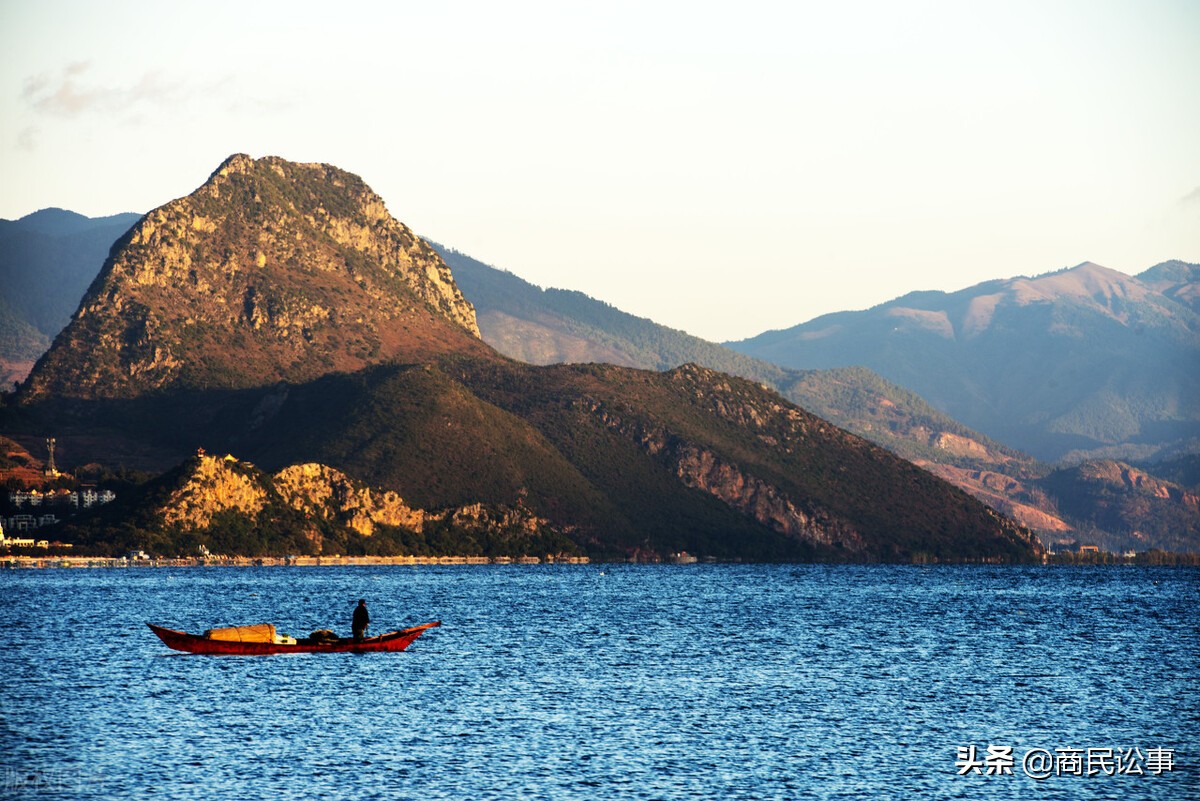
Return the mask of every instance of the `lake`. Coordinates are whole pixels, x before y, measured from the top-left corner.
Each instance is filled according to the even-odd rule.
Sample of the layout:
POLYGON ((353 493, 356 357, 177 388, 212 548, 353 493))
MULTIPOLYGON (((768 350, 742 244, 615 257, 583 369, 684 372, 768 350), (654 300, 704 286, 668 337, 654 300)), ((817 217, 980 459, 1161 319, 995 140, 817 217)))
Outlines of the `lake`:
POLYGON ((0 781, 4 797, 56 798, 703 799, 1100 799, 1200 797, 1200 616, 1197 611, 1200 570, 1193 568, 1083 567, 712 565, 592 565, 580 566, 404 566, 12 570, 0 573, 0 687, 0 781), (369 603, 373 633, 439 619, 443 622, 400 654, 206 657, 172 653, 144 626, 147 621, 196 632, 219 625, 271 622, 293 636, 328 627, 348 635, 352 609, 360 596, 369 603))

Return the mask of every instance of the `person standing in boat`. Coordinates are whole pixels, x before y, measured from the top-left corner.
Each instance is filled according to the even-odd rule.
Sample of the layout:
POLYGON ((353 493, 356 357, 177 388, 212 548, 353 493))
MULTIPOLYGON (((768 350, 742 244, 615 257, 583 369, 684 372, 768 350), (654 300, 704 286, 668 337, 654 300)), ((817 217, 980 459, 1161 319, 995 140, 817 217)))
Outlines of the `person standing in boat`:
POLYGON ((368 611, 365 603, 365 599, 360 599, 356 608, 353 614, 352 627, 353 637, 355 641, 361 641, 364 637, 370 620, 368 611))

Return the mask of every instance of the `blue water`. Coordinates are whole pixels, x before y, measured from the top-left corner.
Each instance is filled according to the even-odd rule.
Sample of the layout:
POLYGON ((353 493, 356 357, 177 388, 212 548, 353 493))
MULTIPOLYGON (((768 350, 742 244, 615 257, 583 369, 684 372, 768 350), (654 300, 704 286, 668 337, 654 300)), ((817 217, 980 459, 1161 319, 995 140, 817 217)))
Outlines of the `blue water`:
POLYGON ((1200 797, 1200 624, 1197 569, 1113 567, 587 566, 229 568, 6 571, 0 574, 0 796, 42 798, 782 799, 821 798, 1103 799, 1200 797), (366 597, 376 631, 442 619, 404 654, 205 657, 172 653, 143 625, 146 620, 192 631, 235 623, 272 622, 292 635, 332 626, 346 634, 354 602, 366 597), (1071 748, 1138 749, 1143 775, 1030 777, 1021 770, 1025 752, 1071 748), (1012 775, 957 775, 960 747, 1012 746, 1015 757, 1012 775), (1149 749, 1169 749, 1174 769, 1154 775, 1146 770, 1149 749))

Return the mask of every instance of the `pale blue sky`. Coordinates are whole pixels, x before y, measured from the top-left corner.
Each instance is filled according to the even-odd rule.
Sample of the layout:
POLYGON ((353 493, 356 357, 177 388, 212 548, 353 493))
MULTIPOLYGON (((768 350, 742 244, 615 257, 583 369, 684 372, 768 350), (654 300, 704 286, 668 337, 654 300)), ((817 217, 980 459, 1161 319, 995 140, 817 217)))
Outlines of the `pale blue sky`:
POLYGON ((1039 273, 1089 260, 1132 274, 1171 257, 1200 262, 1200 2, 842 2, 736 3, 396 2, 370 3, 0 0, 0 217, 13 219, 50 205, 94 215, 147 210, 192 191, 233 151, 331 163, 361 175, 415 231, 542 285, 578 289, 639 315, 715 340, 741 338, 841 309, 864 308, 914 289, 957 289, 986 279, 1039 273))

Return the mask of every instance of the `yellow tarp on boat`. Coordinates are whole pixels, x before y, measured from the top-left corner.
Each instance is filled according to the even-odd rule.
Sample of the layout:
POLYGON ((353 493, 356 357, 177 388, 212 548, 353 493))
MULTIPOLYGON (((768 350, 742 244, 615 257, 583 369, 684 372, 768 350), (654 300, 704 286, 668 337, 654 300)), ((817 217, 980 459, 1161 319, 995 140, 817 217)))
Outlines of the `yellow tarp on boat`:
POLYGON ((257 624, 255 625, 228 627, 210 629, 204 632, 204 637, 210 639, 228 641, 273 643, 275 639, 275 628, 273 624, 257 624))

